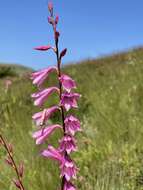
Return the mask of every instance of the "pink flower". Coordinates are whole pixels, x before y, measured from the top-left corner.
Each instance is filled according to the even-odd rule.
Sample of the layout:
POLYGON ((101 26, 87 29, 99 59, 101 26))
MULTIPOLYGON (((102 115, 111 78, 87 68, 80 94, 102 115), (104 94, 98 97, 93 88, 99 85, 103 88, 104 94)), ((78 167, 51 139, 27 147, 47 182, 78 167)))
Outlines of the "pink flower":
POLYGON ((74 132, 81 131, 80 125, 80 121, 75 117, 71 115, 66 117, 64 122, 65 124, 65 129, 66 133, 68 133, 72 135, 73 135, 76 133, 74 132))
POLYGON ((47 46, 42 46, 34 48, 36 50, 42 51, 46 51, 52 48, 50 45, 45 45, 47 46))
POLYGON ((57 73, 57 67, 53 66, 51 67, 50 67, 46 69, 44 69, 40 71, 35 72, 31 74, 31 79, 33 80, 33 84, 38 85, 36 86, 40 87, 49 75, 51 72, 56 71, 57 73))
POLYGON ((76 140, 72 137, 69 135, 67 135, 63 137, 60 141, 60 147, 59 149, 61 152, 65 152, 66 151, 69 155, 72 151, 76 151, 77 149, 76 144, 76 140))
POLYGON ((80 94, 76 93, 69 92, 71 93, 66 92, 62 94, 61 101, 61 105, 65 107, 66 111, 68 111, 72 108, 77 108, 77 106, 78 108, 77 103, 78 98, 79 100, 80 94))
POLYGON ((52 125, 42 129, 36 132, 34 132, 32 136, 34 136, 32 137, 36 139, 36 144, 41 144, 56 130, 54 129, 61 128, 63 127, 57 124, 54 125, 52 125))
POLYGON ((76 179, 76 175, 78 170, 78 168, 76 167, 74 162, 68 158, 65 158, 65 159, 62 163, 60 167, 61 169, 61 177, 65 176, 66 180, 69 181, 70 181, 71 177, 72 178, 76 179))
POLYGON ((70 77, 67 75, 63 74, 60 78, 60 80, 64 89, 68 92, 70 92, 72 88, 76 88, 76 84, 74 80, 70 77))
POLYGON ((41 155, 45 157, 50 158, 52 159, 60 162, 61 165, 63 161, 63 158, 59 151, 59 150, 56 149, 50 145, 49 145, 47 149, 42 152, 41 155))
POLYGON ((71 182, 65 181, 64 188, 64 190, 76 190, 76 188, 71 182))
POLYGON ((42 106, 43 104, 52 93, 56 91, 59 92, 59 89, 56 87, 52 87, 42 90, 39 92, 32 94, 32 98, 34 98, 35 99, 34 104, 34 105, 38 106, 42 106))
POLYGON ((4 82, 5 88, 7 91, 12 84, 12 81, 8 79, 7 78, 4 82))
POLYGON ((54 112, 60 109, 58 106, 53 106, 47 109, 43 109, 45 110, 34 114, 32 117, 34 121, 35 121, 37 126, 44 124, 45 121, 49 119, 54 112))

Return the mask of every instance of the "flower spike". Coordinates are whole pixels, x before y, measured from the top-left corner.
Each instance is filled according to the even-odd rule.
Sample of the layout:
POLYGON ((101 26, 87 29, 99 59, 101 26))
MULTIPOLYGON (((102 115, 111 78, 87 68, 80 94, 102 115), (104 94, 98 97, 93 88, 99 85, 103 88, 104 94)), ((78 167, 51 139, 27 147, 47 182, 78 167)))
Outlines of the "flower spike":
POLYGON ((40 127, 39 131, 34 132, 32 136, 36 141, 36 145, 42 144, 47 142, 46 140, 59 128, 62 132, 63 135, 61 139, 59 139, 59 144, 57 148, 55 148, 51 145, 48 145, 48 148, 42 151, 41 155, 46 158, 49 158, 58 162, 61 176, 62 180, 61 185, 61 190, 76 190, 76 188, 71 182, 72 179, 76 179, 76 176, 79 169, 77 167, 74 162, 71 158, 70 154, 75 151, 77 151, 77 146, 75 136, 74 136, 76 132, 81 131, 80 122, 77 118, 72 115, 67 115, 68 111, 73 108, 78 108, 78 103, 77 105, 78 99, 82 96, 79 94, 74 92, 74 90, 77 86, 75 81, 69 76, 63 73, 61 69, 62 59, 66 54, 67 50, 66 48, 61 51, 59 49, 59 42, 60 34, 57 28, 59 21, 59 17, 54 15, 53 8, 53 4, 50 2, 48 5, 48 9, 50 14, 48 18, 48 21, 51 25, 53 29, 54 39, 55 43, 54 47, 50 46, 42 46, 34 49, 44 51, 52 49, 56 55, 56 59, 57 65, 56 67, 50 67, 46 69, 32 73, 31 77, 33 84, 37 86, 40 90, 36 92, 31 95, 34 100, 34 106, 44 106, 44 103, 48 100, 49 96, 56 92, 58 93, 59 100, 57 104, 59 104, 48 108, 44 108, 44 110, 34 114, 32 117, 36 124, 36 125, 40 127), (43 84, 49 76, 53 71, 56 71, 57 85, 52 87, 45 88, 43 84), (59 119, 59 124, 55 124, 49 125, 48 121, 51 117, 56 111, 61 111, 59 112, 61 119, 59 119))

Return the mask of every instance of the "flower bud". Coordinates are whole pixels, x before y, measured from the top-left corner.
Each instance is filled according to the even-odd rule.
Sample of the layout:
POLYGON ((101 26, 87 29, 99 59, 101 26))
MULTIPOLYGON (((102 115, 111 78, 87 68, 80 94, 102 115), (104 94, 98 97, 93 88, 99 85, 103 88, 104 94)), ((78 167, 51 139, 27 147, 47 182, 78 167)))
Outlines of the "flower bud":
POLYGON ((59 16, 57 15, 55 19, 55 24, 57 25, 59 21, 59 16))
POLYGON ((21 177, 23 177, 24 169, 24 164, 22 163, 20 163, 18 170, 20 178, 21 177))
POLYGON ((12 162, 11 158, 7 157, 5 160, 6 164, 10 165, 8 166, 13 166, 13 162, 12 162))
POLYGON ((48 5, 48 9, 50 13, 53 11, 53 6, 52 2, 49 2, 48 5))
POLYGON ((21 189, 21 185, 19 181, 20 180, 14 179, 13 178, 13 182, 15 186, 19 189, 21 189))
POLYGON ((51 50, 51 46, 49 45, 45 45, 47 46, 42 46, 34 48, 34 50, 45 51, 49 50, 50 48, 51 50))
POLYGON ((60 54, 60 60, 64 55, 65 57, 66 51, 67 53, 67 48, 65 48, 60 54))
POLYGON ((13 148, 12 144, 8 144, 8 148, 10 153, 13 153, 13 148))

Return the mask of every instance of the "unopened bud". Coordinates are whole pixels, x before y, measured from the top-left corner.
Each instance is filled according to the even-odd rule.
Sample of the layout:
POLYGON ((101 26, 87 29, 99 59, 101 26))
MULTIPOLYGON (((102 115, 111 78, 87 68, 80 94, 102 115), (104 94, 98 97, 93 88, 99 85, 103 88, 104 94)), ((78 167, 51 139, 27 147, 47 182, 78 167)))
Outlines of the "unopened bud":
POLYGON ((7 157, 5 160, 6 164, 7 164, 13 167, 13 163, 11 159, 12 158, 7 157))
POLYGON ((13 153, 13 148, 12 144, 8 144, 8 148, 10 153, 13 153))
POLYGON ((34 48, 34 50, 45 51, 49 50, 50 48, 51 50, 51 46, 49 45, 45 45, 47 46, 42 46, 34 48))
POLYGON ((20 178, 21 177, 23 177, 24 169, 24 164, 22 163, 20 163, 18 170, 20 178))
POLYGON ((59 16, 57 15, 55 19, 55 24, 57 25, 59 21, 59 16))
POLYGON ((19 181, 20 180, 14 179, 13 178, 13 182, 15 186, 19 189, 21 189, 21 185, 19 181))
POLYGON ((65 48, 60 54, 60 60, 64 55, 65 57, 66 51, 67 53, 67 48, 65 48))
POLYGON ((49 2, 48 5, 48 9, 50 13, 53 11, 53 6, 52 2, 49 2))

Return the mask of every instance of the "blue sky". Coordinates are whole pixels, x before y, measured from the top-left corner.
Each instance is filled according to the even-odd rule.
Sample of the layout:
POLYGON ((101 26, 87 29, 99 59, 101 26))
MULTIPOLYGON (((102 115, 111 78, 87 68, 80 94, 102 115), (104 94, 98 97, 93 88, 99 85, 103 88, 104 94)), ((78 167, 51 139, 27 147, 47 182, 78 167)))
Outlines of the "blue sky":
MULTIPOLYGON (((64 0, 52 0, 55 6, 55 10, 58 14, 60 18, 59 29, 61 33, 60 46, 62 48, 68 47, 68 52, 64 59, 64 64, 71 62, 76 62, 88 58, 92 58, 108 54, 130 48, 135 47, 139 45, 143 45, 143 0, 70 0, 72 1, 64 0)), ((38 52, 33 50, 33 47, 53 43, 51 26, 47 22, 47 18, 48 14, 47 7, 48 0, 0 0, 0 62, 6 62, 22 64, 36 69, 43 68, 49 65, 55 65, 55 58, 52 52, 38 52)))

